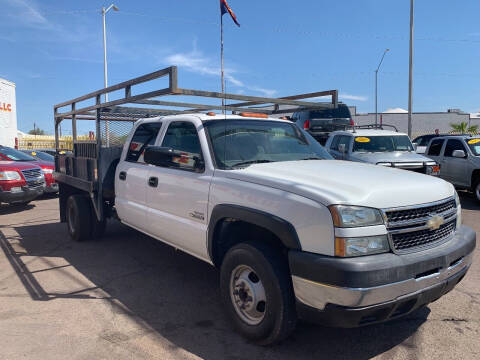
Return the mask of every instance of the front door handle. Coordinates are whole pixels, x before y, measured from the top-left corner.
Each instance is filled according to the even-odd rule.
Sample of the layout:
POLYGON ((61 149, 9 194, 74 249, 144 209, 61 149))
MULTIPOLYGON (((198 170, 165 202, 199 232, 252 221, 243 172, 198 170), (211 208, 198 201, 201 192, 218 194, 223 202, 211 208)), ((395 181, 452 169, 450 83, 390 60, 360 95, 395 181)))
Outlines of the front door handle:
POLYGON ((148 181, 148 185, 151 187, 157 187, 158 185, 158 178, 156 177, 150 177, 148 181))
POLYGON ((127 173, 125 171, 121 171, 119 174, 119 179, 123 181, 125 181, 127 176, 127 173))

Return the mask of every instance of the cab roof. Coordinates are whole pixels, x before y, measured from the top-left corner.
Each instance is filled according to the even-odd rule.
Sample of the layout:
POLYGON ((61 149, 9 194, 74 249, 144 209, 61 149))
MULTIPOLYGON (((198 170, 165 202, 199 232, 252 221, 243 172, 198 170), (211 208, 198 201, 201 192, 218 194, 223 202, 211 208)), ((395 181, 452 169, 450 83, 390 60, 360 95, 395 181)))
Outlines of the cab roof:
POLYGON ((140 121, 145 122, 153 122, 159 120, 183 119, 196 118, 204 122, 212 121, 217 120, 246 120, 267 121, 271 121, 287 123, 293 124, 291 121, 282 119, 269 117, 255 116, 257 114, 252 114, 248 116, 235 115, 229 114, 214 114, 210 115, 205 113, 187 113, 183 114, 180 114, 163 116, 140 119, 140 121))
POLYGON ((378 136, 405 136, 406 134, 404 133, 387 130, 375 129, 348 129, 350 130, 345 130, 335 131, 330 134, 331 136, 340 134, 356 136, 367 136, 371 137, 378 136))

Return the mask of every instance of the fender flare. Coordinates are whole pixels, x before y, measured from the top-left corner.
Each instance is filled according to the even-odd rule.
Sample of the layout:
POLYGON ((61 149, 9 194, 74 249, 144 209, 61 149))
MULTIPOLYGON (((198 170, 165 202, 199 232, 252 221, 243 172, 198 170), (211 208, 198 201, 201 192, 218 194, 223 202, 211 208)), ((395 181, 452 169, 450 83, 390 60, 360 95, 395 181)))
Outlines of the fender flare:
POLYGON ((301 245, 296 231, 293 225, 287 221, 279 217, 263 211, 238 205, 228 204, 219 204, 214 207, 211 214, 208 229, 207 241, 208 251, 211 260, 214 261, 213 247, 214 243, 214 234, 218 223, 224 219, 229 218, 250 223, 268 230, 278 237, 284 246, 289 249, 301 250, 301 245))

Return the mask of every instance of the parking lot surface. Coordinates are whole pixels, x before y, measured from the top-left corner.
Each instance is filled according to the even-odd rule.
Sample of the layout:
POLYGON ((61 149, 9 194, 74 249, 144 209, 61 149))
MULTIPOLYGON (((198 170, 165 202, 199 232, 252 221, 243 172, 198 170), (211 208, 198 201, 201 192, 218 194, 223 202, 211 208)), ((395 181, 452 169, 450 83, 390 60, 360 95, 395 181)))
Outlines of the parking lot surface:
MULTIPOLYGON (((209 359, 369 359, 480 359, 480 249, 476 248, 472 268, 464 280, 451 292, 433 304, 397 321, 358 329, 333 329, 300 322, 292 337, 280 345, 272 347, 260 347, 247 342, 234 332, 223 311, 220 301, 217 270, 205 263, 113 221, 109 223, 106 237, 100 242, 74 243, 69 239, 65 224, 59 223, 58 199, 48 198, 35 201, 24 210, 0 205, 0 359, 209 359)), ((480 208, 468 194, 461 194, 464 224, 472 226, 480 236, 480 208)))

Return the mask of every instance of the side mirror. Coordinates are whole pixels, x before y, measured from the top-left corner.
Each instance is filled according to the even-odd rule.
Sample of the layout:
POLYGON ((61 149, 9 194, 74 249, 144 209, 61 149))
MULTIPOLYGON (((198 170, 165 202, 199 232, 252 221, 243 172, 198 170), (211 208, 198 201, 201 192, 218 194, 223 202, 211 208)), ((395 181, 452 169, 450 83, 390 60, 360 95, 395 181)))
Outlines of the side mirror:
POLYGON ((463 151, 465 150, 454 150, 452 154, 453 157, 458 158, 465 158, 466 156, 465 152, 463 151))
POLYGON ((418 145, 417 143, 412 143, 414 150, 415 151, 417 151, 418 145))
POLYGON ((339 144, 338 147, 339 152, 344 153, 342 154, 346 153, 346 148, 345 144, 339 144))
POLYGON ((149 146, 145 149, 144 158, 145 163, 163 167, 170 167, 194 171, 202 172, 205 167, 203 160, 197 155, 172 149, 173 148, 167 147, 149 146))

